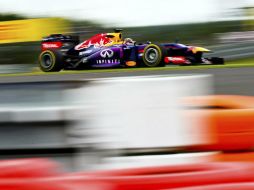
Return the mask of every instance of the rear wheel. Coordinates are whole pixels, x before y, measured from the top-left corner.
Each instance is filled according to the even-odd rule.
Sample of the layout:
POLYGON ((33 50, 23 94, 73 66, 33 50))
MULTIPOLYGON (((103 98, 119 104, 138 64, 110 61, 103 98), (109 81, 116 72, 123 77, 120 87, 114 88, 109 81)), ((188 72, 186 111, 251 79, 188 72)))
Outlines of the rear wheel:
POLYGON ((145 66, 150 67, 154 67, 165 66, 164 58, 166 54, 166 51, 164 47, 159 45, 153 44, 149 44, 149 45, 145 47, 143 55, 143 61, 145 66))
POLYGON ((39 57, 39 65, 41 70, 45 72, 57 72, 63 69, 64 65, 63 66, 64 62, 63 56, 60 51, 54 50, 46 50, 42 52, 39 57))

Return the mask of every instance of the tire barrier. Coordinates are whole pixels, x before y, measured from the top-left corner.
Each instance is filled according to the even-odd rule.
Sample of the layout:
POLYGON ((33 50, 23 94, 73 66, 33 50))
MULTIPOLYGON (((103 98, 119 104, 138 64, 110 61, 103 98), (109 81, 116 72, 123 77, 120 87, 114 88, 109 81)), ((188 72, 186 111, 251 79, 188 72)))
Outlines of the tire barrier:
POLYGON ((85 184, 73 183, 72 180, 64 180, 63 173, 60 173, 58 166, 55 162, 45 159, 38 158, 36 159, 28 159, 8 160, 0 161, 0 190, 60 190, 74 190, 72 189, 79 190, 112 190, 108 186, 101 183, 96 181, 96 183, 87 181, 85 184))
POLYGON ((10 179, 0 180, 0 190, 113 190, 113 188, 107 184, 105 184, 98 182, 96 183, 87 181, 87 182, 82 184, 78 183, 74 183, 69 180, 61 180, 54 178, 45 178, 43 179, 34 178, 30 179, 10 179))
POLYGON ((173 190, 253 190, 254 188, 254 183, 234 183, 230 184, 224 184, 216 185, 202 186, 190 187, 186 188, 182 188, 170 189, 173 190))
POLYGON ((242 152, 240 153, 220 153, 212 155, 211 154, 209 159, 216 162, 254 162, 254 152, 242 152))
POLYGON ((0 190, 35 190, 33 189, 40 190, 67 190, 68 188, 58 182, 54 181, 48 180, 50 177, 59 176, 60 172, 58 166, 58 164, 54 162, 47 159, 35 158, 37 159, 24 159, 6 160, 0 161, 0 190))
POLYGON ((198 151, 206 151, 215 150, 230 151, 249 150, 253 149, 254 145, 254 97, 236 96, 219 95, 217 96, 195 97, 187 100, 186 105, 193 111, 186 113, 186 117, 193 120, 205 122, 205 126, 201 126, 206 129, 206 133, 208 137, 210 142, 205 145, 198 145, 189 147, 190 149, 198 151))
POLYGON ((126 77, 91 79, 87 77, 83 80, 78 76, 73 81, 65 77, 56 78, 48 76, 31 76, 7 79, 0 84, 0 104, 2 108, 0 112, 0 120, 1 124, 0 133, 2 156, 8 158, 13 155, 19 157, 27 155, 58 157, 68 168, 75 169, 83 167, 87 169, 96 167, 97 163, 104 164, 104 158, 109 155, 118 156, 127 152, 139 153, 144 150, 150 152, 158 152, 164 149, 167 150, 189 145, 197 144, 201 141, 192 138, 191 133, 187 133, 185 124, 182 120, 182 107, 178 101, 180 97, 209 94, 212 76, 208 75, 186 75, 180 76, 152 76, 126 77), (98 149, 105 150, 96 155, 98 149), (73 159, 80 160, 73 164, 73 159), (104 154, 108 149, 110 153, 104 154), (173 135, 169 139, 169 133, 173 135), (168 127, 169 124, 175 127, 168 127))
MULTIPOLYGON (((0 182, 0 190, 70 190, 73 188, 70 188, 71 184, 64 183, 62 184, 56 181, 47 180, 40 180, 33 178, 29 179, 1 179, 0 182)), ((72 183, 72 187, 76 187, 73 185, 72 183)))
POLYGON ((253 174, 252 169, 254 165, 250 164, 230 163, 210 163, 208 164, 204 164, 173 166, 153 167, 145 168, 141 168, 121 170, 116 170, 100 172, 80 173, 73 174, 65 177, 67 178, 62 181, 68 181, 74 184, 84 184, 85 187, 86 182, 90 182, 107 184, 110 187, 115 190, 142 190, 140 189, 152 190, 172 188, 195 186, 214 184, 249 182, 253 181, 254 177, 253 174))
POLYGON ((128 169, 90 172, 67 174, 63 175, 56 172, 53 176, 51 172, 33 175, 38 171, 46 171, 48 165, 48 171, 52 171, 52 163, 42 159, 25 159, 17 161, 2 161, 0 167, 1 170, 10 175, 7 177, 0 177, 0 190, 66 190, 132 190, 152 190, 182 188, 186 190, 199 189, 212 189, 225 190, 230 189, 235 190, 242 188, 247 190, 253 188, 254 180, 253 170, 254 164, 248 163, 213 163, 172 166, 166 166, 128 169), (13 175, 15 170, 15 166, 19 169, 17 175, 13 175), (34 171, 30 170, 34 167, 34 171))
POLYGON ((24 159, 6 160, 0 161, 0 179, 4 179, 9 178, 7 179, 14 178, 39 178, 44 177, 55 176, 59 174, 58 168, 58 164, 54 162, 47 159, 44 159, 39 158, 35 159, 24 159))

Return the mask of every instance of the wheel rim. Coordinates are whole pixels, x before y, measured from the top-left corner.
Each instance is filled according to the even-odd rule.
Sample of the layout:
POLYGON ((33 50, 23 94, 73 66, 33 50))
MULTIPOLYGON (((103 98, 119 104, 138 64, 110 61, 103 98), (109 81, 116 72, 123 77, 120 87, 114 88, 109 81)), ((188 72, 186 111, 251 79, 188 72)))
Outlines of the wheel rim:
POLYGON ((53 59, 51 55, 48 53, 46 53, 42 55, 41 60, 41 66, 46 69, 50 68, 51 67, 53 63, 53 59))
POLYGON ((145 58, 147 62, 152 64, 157 62, 159 57, 159 53, 157 49, 153 48, 149 48, 149 50, 148 48, 145 54, 145 58))

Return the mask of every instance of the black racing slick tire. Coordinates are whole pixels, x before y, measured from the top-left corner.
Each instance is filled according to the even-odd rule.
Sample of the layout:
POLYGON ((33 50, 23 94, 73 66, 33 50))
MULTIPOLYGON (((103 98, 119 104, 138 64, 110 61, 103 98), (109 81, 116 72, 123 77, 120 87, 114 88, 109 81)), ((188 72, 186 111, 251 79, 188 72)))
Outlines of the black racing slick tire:
POLYGON ((61 71, 64 67, 64 60, 63 56, 60 51, 54 50, 46 50, 42 52, 39 57, 39 65, 41 70, 45 72, 57 72, 61 71))
POLYGON ((212 64, 217 65, 221 65, 225 64, 225 62, 223 58, 216 57, 212 57, 211 59, 210 57, 210 62, 211 60, 212 64))
POLYGON ((143 54, 143 60, 144 66, 149 67, 161 67, 165 66, 164 58, 166 55, 166 49, 162 46, 154 44, 149 44, 149 45, 145 47, 143 54))

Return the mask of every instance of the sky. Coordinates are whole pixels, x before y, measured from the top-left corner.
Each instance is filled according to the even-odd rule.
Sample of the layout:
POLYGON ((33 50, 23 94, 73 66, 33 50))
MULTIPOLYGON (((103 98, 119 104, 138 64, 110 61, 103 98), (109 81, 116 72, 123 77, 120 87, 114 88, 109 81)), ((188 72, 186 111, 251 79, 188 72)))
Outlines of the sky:
POLYGON ((233 8, 245 6, 254 6, 254 0, 42 0, 0 0, 0 13, 4 13, 8 12, 13 13, 19 13, 28 16, 60 16, 69 18, 94 20, 101 23, 118 26, 140 26, 149 25, 172 24, 196 22, 203 22, 224 19, 228 16, 225 12, 229 11, 233 8))

